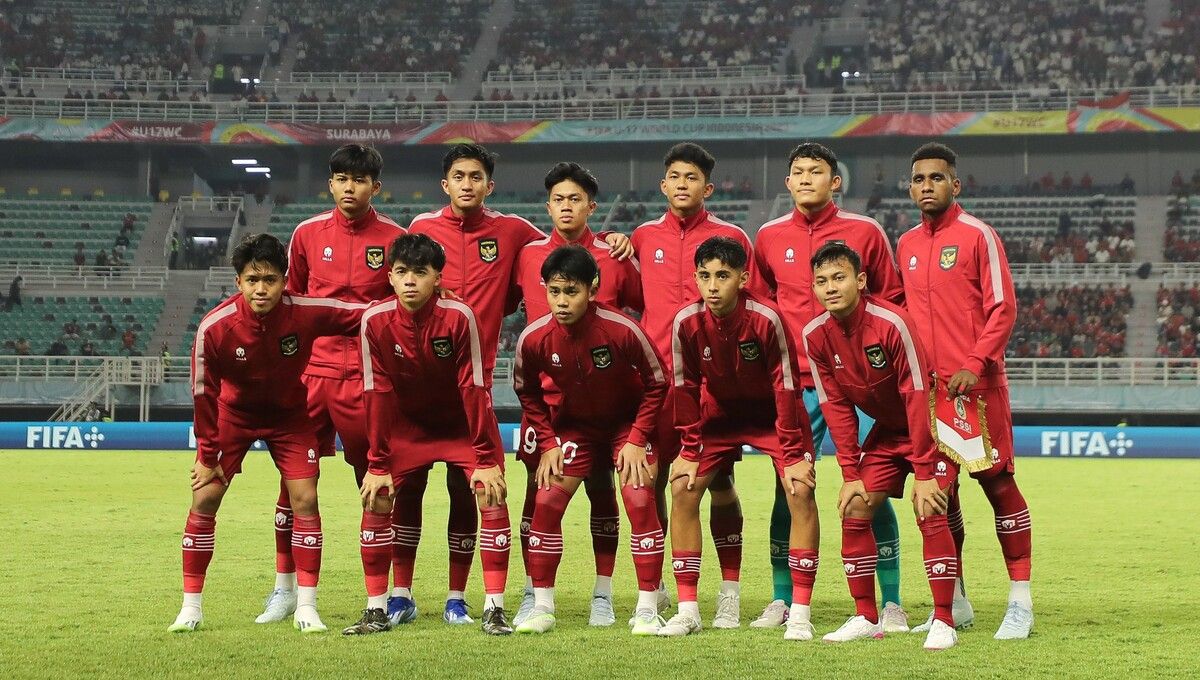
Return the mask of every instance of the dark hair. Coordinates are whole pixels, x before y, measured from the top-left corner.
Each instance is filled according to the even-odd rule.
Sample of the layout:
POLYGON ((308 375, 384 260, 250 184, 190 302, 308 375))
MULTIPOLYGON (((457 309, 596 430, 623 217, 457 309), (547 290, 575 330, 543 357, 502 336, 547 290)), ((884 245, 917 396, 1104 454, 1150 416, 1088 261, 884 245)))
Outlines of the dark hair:
POLYGON ((569 180, 583 188, 589 199, 594 200, 599 191, 598 181, 590 171, 574 162, 560 162, 549 171, 544 180, 545 189, 549 192, 558 183, 569 180))
POLYGON ((731 238, 718 236, 707 239, 696 250, 694 262, 697 267, 701 267, 706 262, 715 259, 734 269, 746 269, 748 256, 744 247, 737 241, 731 238))
POLYGON ((837 158, 833 151, 827 147, 817 142, 806 141, 799 144, 791 151, 788 162, 789 169, 794 162, 799 158, 815 159, 825 161, 829 166, 833 175, 839 175, 839 167, 837 158))
POLYGON ((857 251, 842 242, 830 241, 819 248, 812 256, 810 263, 814 271, 820 266, 844 259, 850 263, 853 271, 856 276, 862 271, 861 258, 857 251))
POLYGON ((231 263, 238 276, 242 274, 247 265, 253 262, 259 262, 273 266, 282 274, 286 275, 288 267, 288 258, 287 249, 277 237, 267 233, 248 234, 234 248, 231 255, 231 263))
POLYGON ((375 181, 379 180, 383 167, 383 160, 381 154, 373 146, 353 143, 341 146, 332 154, 329 160, 330 175, 342 173, 354 176, 358 175, 371 177, 375 181))
POLYGON ((671 147, 664 158, 664 167, 668 167, 673 163, 677 161, 693 164, 701 170, 706 180, 710 177, 715 166, 716 160, 709 152, 699 145, 691 142, 684 142, 671 147))
POLYGON ((920 160, 933 159, 937 159, 944 160, 952 169, 956 168, 957 155, 952 149, 943 144, 935 142, 929 142, 921 146, 912 154, 911 161, 913 164, 920 160))
POLYGON ((388 263, 390 268, 398 263, 411 267, 429 267, 439 272, 445 268, 446 256, 443 247, 426 234, 406 234, 396 238, 390 245, 388 252, 388 263))
POLYGON ((543 281, 547 282, 556 277, 562 277, 568 281, 577 282, 589 287, 597 281, 599 273, 598 266, 595 259, 587 249, 577 244, 567 244, 555 248, 547 257, 543 263, 540 272, 543 281))
POLYGON ((443 176, 447 175, 450 169, 455 162, 462 159, 471 159, 478 160, 483 166, 486 174, 489 179, 493 176, 497 154, 489 151, 481 145, 470 143, 455 144, 444 156, 442 162, 443 176))

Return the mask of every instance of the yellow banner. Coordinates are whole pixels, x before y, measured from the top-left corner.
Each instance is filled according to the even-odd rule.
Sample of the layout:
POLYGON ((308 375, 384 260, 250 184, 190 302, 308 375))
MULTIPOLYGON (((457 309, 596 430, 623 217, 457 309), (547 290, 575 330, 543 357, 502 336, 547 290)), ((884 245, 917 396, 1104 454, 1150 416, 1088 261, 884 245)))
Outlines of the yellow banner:
POLYGON ((1190 107, 1155 107, 1146 109, 1147 113, 1165 121, 1185 131, 1200 131, 1200 108, 1190 107))
POLYGON ((1064 134, 1068 133, 1068 111, 1053 111, 1051 112, 991 112, 983 114, 978 120, 962 127, 958 132, 964 135, 997 135, 1064 134))

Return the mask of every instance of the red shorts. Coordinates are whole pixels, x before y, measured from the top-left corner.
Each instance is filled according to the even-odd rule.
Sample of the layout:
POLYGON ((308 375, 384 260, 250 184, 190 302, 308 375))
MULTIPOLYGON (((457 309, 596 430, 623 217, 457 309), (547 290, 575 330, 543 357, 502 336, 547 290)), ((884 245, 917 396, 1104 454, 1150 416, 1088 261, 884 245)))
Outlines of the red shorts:
POLYGON ((784 454, 774 424, 767 426, 748 427, 743 423, 725 423, 710 421, 702 426, 701 440, 703 446, 699 461, 698 477, 717 473, 732 474, 734 463, 742 459, 743 444, 770 456, 778 476, 782 477, 785 466, 784 454))
POLYGON ((218 444, 220 448, 219 463, 227 480, 232 480, 233 476, 240 472, 243 459, 256 440, 264 440, 276 466, 284 479, 293 480, 316 477, 319 473, 319 456, 317 452, 317 440, 308 418, 302 414, 283 423, 264 428, 245 428, 223 418, 218 419, 218 444))
MULTIPOLYGON (((863 444, 863 453, 858 466, 859 473, 867 492, 885 492, 891 497, 902 498, 906 477, 913 472, 912 458, 913 454, 911 443, 907 436, 895 436, 891 434, 879 434, 877 430, 871 430, 863 444)), ((933 479, 938 481, 940 488, 945 489, 956 482, 959 471, 958 465, 939 451, 933 479)))
POLYGON ((668 467, 678 456, 681 446, 679 433, 674 424, 674 390, 669 391, 659 415, 653 435, 655 454, 662 468, 668 467))
POLYGON ((302 379, 308 389, 308 415, 315 427, 321 456, 335 456, 335 437, 340 435, 346 462, 356 468, 366 468, 368 445, 365 402, 363 396, 363 383, 361 379, 338 379, 319 376, 304 375, 302 379))
MULTIPOLYGON (((564 455, 563 476, 586 478, 596 469, 611 470, 615 467, 620 450, 628 440, 628 431, 610 435, 586 432, 576 429, 566 428, 558 431, 557 438, 564 455)), ((540 462, 536 434, 533 429, 523 422, 521 428, 521 444, 517 456, 526 466, 528 470, 535 470, 540 462)), ((654 464, 658 460, 652 443, 647 442, 647 463, 654 464)))
MULTIPOLYGON (((441 462, 450 467, 459 469, 468 479, 480 465, 471 441, 465 434, 463 436, 441 438, 437 437, 401 438, 393 437, 389 444, 391 471, 394 485, 398 487, 409 477, 420 471, 426 470, 436 463, 441 462)), ((504 461, 502 455, 493 463, 504 470, 504 461)))
POLYGON ((970 476, 977 479, 985 479, 1004 473, 1013 474, 1015 470, 1013 435, 1010 400, 1007 386, 972 390, 985 401, 988 431, 992 448, 992 468, 978 472, 971 472, 970 476))

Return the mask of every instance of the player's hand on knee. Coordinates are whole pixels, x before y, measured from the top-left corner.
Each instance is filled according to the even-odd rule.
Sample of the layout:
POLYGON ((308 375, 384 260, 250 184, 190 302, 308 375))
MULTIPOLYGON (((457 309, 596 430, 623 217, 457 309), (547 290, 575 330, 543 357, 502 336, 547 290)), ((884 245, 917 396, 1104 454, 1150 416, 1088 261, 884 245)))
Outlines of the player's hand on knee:
POLYGON ((197 460, 194 465, 190 475, 192 481, 191 490, 196 491, 214 481, 218 481, 224 485, 229 485, 224 473, 220 464, 211 468, 204 465, 202 461, 197 460))
POLYGON ((627 259, 635 253, 630 239, 625 234, 617 233, 612 233, 605 236, 605 241, 610 247, 610 257, 619 261, 627 259))
POLYGON ((686 487, 688 491, 693 490, 698 476, 699 463, 696 461, 689 461, 680 456, 672 464, 669 481, 673 483, 677 479, 686 479, 686 487))
POLYGON ((506 493, 506 486, 502 470, 497 464, 486 468, 478 468, 472 473, 471 478, 472 485, 481 485, 484 497, 484 503, 488 506, 499 505, 505 501, 506 493))
POLYGON ((918 516, 922 520, 929 516, 945 514, 948 508, 948 494, 938 486, 938 482, 934 479, 927 480, 916 480, 914 484, 913 495, 914 508, 918 516))
POLYGON ((394 492, 393 482, 390 474, 384 475, 380 475, 368 472, 364 477, 362 486, 360 490, 360 495, 363 501, 364 507, 374 510, 377 498, 381 500, 385 497, 390 498, 394 492))
POLYGON ((784 468, 784 485, 789 494, 795 495, 799 490, 798 485, 806 486, 815 491, 816 485, 815 467, 812 462, 802 460, 784 468))
POLYGON ((647 460, 646 448, 627 442, 622 447, 618 453, 617 464, 621 486, 631 484, 636 488, 647 486, 652 480, 650 466, 647 460))
POLYGON ((535 475, 538 488, 549 489, 555 479, 562 480, 565 455, 561 447, 557 446, 541 454, 535 475))
POLYGON ((861 480, 847 481, 843 484, 839 493, 838 508, 840 517, 844 519, 850 506, 856 498, 860 498, 865 505, 870 506, 870 497, 865 489, 865 485, 861 480))

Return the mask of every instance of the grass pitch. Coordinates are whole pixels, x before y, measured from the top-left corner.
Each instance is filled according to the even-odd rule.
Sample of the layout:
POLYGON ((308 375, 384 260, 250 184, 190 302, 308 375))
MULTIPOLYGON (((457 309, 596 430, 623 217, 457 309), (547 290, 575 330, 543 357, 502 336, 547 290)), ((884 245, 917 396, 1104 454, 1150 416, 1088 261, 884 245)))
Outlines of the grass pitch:
MULTIPOLYGON (((422 612, 417 622, 384 634, 348 639, 333 631, 356 621, 364 600, 357 536, 360 509, 348 467, 328 460, 320 487, 325 546, 319 606, 331 634, 302 637, 287 624, 255 625, 262 599, 273 584, 273 506, 279 478, 265 455, 251 455, 218 516, 217 548, 205 594, 206 630, 185 636, 165 632, 180 607, 180 537, 189 499, 187 476, 192 456, 175 452, 2 452, 0 456, 0 661, 4 677, 310 677, 732 677, 1190 677, 1195 674, 1200 626, 1196 613, 1198 539, 1186 494, 1200 485, 1200 461, 1021 459, 1018 476, 1033 513, 1035 630, 1027 642, 998 642, 990 638, 1004 612, 1008 584, 986 500, 973 481, 963 485, 968 537, 964 568, 977 626, 961 634, 959 647, 937 655, 921 650, 922 635, 893 635, 882 641, 835 646, 821 643, 784 643, 781 630, 750 630, 746 625, 771 596, 766 537, 773 475, 766 457, 748 456, 736 473, 746 518, 741 631, 705 631, 685 639, 634 639, 624 626, 636 597, 625 524, 614 584, 619 623, 607 630, 586 627, 592 572, 586 497, 579 493, 566 519, 566 552, 558 583, 559 629, 542 637, 487 638, 475 627, 451 628, 440 621, 446 579, 445 502, 440 466, 431 479, 414 593, 422 612)), ((823 562, 812 607, 818 636, 836 628, 854 609, 839 567, 840 532, 834 506, 840 476, 832 458, 820 462, 823 562)), ((903 593, 911 624, 922 621, 931 606, 917 531, 906 503, 901 503, 903 593)), ((711 544, 706 537, 701 612, 711 620, 718 576, 711 544)), ((514 548, 508 590, 509 611, 518 606, 524 571, 514 548)), ((521 507, 523 467, 510 464, 511 508, 521 507)), ((482 595, 477 562, 467 599, 478 615, 482 595)))

